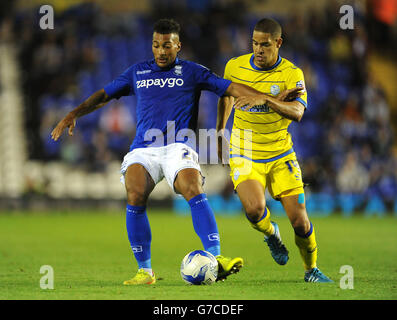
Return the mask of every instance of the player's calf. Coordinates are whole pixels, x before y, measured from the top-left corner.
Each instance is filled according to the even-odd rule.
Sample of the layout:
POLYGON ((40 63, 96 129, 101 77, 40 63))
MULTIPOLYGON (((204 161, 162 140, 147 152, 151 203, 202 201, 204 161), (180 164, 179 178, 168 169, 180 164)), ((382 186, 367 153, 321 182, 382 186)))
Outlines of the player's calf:
POLYGON ((270 211, 265 207, 261 214, 256 217, 260 217, 255 220, 252 219, 252 214, 251 216, 247 213, 246 212, 246 216, 250 223, 252 227, 258 231, 262 232, 265 236, 266 237, 268 237, 274 234, 275 230, 270 220, 270 211))
POLYGON ((317 267, 316 262, 317 264, 317 245, 315 235, 315 231, 313 226, 310 222, 310 227, 308 232, 301 234, 295 233, 295 242, 299 250, 306 271, 307 270, 311 270, 317 267))

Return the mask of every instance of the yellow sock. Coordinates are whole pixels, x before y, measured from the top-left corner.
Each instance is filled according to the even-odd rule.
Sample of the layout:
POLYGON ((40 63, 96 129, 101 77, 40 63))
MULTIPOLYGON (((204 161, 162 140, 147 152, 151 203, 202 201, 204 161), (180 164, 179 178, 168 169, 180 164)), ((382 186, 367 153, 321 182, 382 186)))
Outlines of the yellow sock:
POLYGON ((270 222, 270 212, 268 208, 266 206, 265 210, 264 215, 259 221, 255 222, 255 223, 249 220, 253 228, 263 233, 264 233, 264 235, 268 237, 274 233, 274 228, 272 224, 270 222))
POLYGON ((295 242, 299 249, 303 262, 306 271, 307 271, 318 266, 316 265, 317 257, 317 245, 315 237, 315 233, 313 225, 311 223, 311 229, 305 237, 297 236, 299 235, 295 234, 295 242))

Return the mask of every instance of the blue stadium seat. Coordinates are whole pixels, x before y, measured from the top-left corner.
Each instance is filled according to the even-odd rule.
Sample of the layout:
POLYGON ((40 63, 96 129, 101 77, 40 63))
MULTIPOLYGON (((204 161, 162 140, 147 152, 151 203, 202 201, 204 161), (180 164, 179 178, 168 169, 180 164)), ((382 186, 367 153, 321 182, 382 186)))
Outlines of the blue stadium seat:
POLYGON ((283 207, 280 201, 277 201, 271 198, 266 200, 266 205, 269 209, 271 213, 271 215, 278 216, 280 216, 284 214, 285 212, 283 207))
POLYGON ((358 194, 341 194, 337 197, 339 205, 342 211, 342 215, 345 217, 349 217, 352 216, 355 209, 362 204, 363 200, 363 196, 358 194))
MULTIPOLYGON (((233 195, 229 199, 225 199, 220 195, 209 195, 208 200, 211 207, 215 214, 220 215, 236 215, 241 214, 242 210, 242 206, 240 201, 237 196, 233 195)), ((177 214, 182 215, 190 215, 190 206, 184 198, 180 197, 176 197, 173 201, 173 209, 177 214)))
POLYGON ((325 193, 311 193, 313 194, 307 195, 306 201, 306 205, 307 211, 308 211, 310 216, 322 217, 326 217, 332 214, 336 207, 336 205, 334 197, 329 194, 325 193))
POLYGON ((78 77, 79 87, 81 92, 80 95, 84 99, 91 95, 95 90, 95 87, 93 81, 93 76, 92 74, 88 72, 83 71, 79 73, 78 77))
POLYGON ((328 52, 328 43, 327 41, 322 39, 318 39, 312 38, 310 41, 309 45, 310 47, 310 51, 313 57, 317 58, 315 59, 320 59, 320 61, 324 59, 326 59, 328 52))
POLYGON ((294 146, 295 151, 298 153, 300 158, 303 159, 314 156, 318 155, 319 145, 321 143, 322 129, 317 122, 309 119, 303 119, 301 123, 292 122, 289 128, 289 132, 290 132, 293 138, 294 146))
POLYGON ((190 215, 190 209, 189 205, 184 198, 180 197, 175 197, 173 200, 173 210, 176 214, 181 215, 190 215))
POLYGON ((366 206, 364 211, 364 215, 367 217, 373 216, 375 215, 381 217, 385 215, 386 213, 386 207, 383 201, 380 196, 376 195, 372 195, 374 196, 371 196, 366 206))
POLYGON ((329 75, 323 63, 318 61, 312 61, 311 64, 317 77, 318 82, 317 83, 317 89, 316 93, 317 97, 320 101, 325 101, 329 94, 329 90, 331 83, 331 79, 330 81, 329 75))
POLYGON ((215 214, 228 215, 236 215, 241 213, 242 211, 242 205, 240 201, 236 195, 233 195, 228 199, 223 198, 221 195, 209 195, 208 198, 210 205, 213 210, 215 214))
POLYGON ((123 154, 128 152, 128 147, 132 141, 131 139, 132 138, 122 134, 117 134, 111 133, 109 134, 108 135, 108 147, 112 150, 118 153, 123 154))
POLYGON ((52 140, 51 138, 50 131, 48 131, 48 133, 44 135, 44 139, 42 140, 44 149, 47 156, 54 157, 58 155, 60 150, 61 144, 52 140))
POLYGON ((152 58, 151 51, 151 47, 150 43, 147 38, 140 36, 136 37, 128 40, 128 47, 129 59, 131 60, 131 64, 152 58))

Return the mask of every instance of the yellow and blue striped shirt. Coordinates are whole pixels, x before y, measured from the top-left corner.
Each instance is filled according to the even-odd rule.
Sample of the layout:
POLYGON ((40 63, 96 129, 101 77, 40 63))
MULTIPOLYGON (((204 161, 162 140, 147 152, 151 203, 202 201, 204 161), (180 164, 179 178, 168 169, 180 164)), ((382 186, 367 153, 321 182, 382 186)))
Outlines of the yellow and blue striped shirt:
MULTIPOLYGON (((291 121, 275 112, 266 105, 252 107, 248 110, 235 110, 230 146, 231 157, 239 155, 257 162, 268 162, 293 152, 291 136, 287 129, 291 121)), ((256 66, 253 61, 254 56, 252 53, 230 59, 225 67, 224 78, 234 82, 248 85, 259 91, 276 97, 282 91, 296 87, 301 87, 305 88, 303 72, 291 62, 286 59, 279 57, 276 63, 271 67, 267 69, 262 69, 256 66)), ((304 95, 296 99, 306 107, 307 105, 307 94, 305 89, 304 95)))

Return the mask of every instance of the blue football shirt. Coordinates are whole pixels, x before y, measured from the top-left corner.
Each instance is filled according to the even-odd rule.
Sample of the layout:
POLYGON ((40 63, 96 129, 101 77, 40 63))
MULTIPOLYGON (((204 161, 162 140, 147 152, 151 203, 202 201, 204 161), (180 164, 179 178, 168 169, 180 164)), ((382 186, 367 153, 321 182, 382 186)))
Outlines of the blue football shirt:
POLYGON ((150 146, 160 146, 176 142, 185 142, 189 139, 178 140, 178 132, 188 129, 196 131, 198 115, 198 104, 200 96, 202 90, 208 90, 220 96, 224 94, 231 82, 219 77, 202 65, 177 58, 173 64, 166 68, 159 68, 154 59, 133 65, 117 78, 104 87, 105 92, 112 98, 119 98, 123 96, 135 95, 137 99, 136 113, 137 123, 136 135, 129 150, 150 146))

